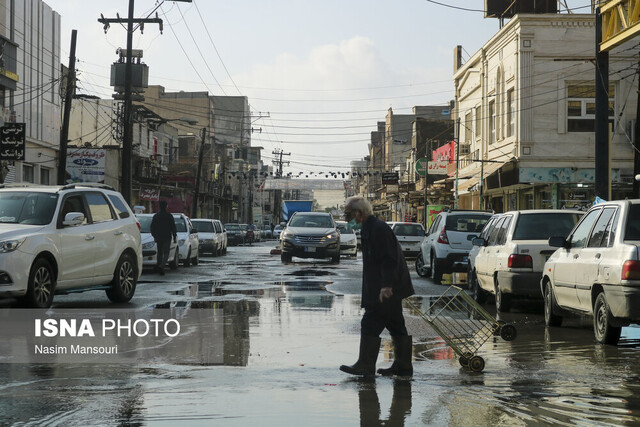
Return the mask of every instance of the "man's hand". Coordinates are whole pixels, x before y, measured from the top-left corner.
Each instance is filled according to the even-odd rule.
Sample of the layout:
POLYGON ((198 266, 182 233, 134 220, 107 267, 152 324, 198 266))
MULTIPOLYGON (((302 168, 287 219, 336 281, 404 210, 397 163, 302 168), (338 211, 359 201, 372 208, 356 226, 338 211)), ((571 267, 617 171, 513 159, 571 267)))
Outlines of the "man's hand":
POLYGON ((384 299, 389 299, 393 294, 392 288, 390 287, 383 287, 382 289, 381 287, 379 298, 381 303, 384 302, 384 299))

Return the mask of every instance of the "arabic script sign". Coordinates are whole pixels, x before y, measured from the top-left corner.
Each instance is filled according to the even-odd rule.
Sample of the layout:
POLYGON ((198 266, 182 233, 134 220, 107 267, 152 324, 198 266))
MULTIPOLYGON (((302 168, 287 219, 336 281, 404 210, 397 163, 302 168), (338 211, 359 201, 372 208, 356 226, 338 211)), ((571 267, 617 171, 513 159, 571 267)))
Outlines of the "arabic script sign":
POLYGON ((5 123, 5 125, 0 128, 0 159, 5 160, 25 160, 25 123, 5 123))
POLYGON ((158 189, 146 188, 141 188, 140 191, 139 196, 140 200, 157 201, 159 200, 160 196, 160 190, 158 189))
POLYGON ((92 182, 103 183, 105 178, 105 164, 106 150, 102 149, 84 148, 72 150, 67 154, 66 170, 69 175, 67 182, 92 182))

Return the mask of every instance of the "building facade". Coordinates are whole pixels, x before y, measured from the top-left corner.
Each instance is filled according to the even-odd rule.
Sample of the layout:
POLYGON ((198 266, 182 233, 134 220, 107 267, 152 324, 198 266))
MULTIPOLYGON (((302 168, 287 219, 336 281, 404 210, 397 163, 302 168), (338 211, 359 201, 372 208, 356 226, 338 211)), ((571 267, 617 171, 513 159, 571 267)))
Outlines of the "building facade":
MULTIPOLYGON (((456 64, 454 76, 456 104, 454 111, 460 150, 460 162, 454 186, 460 208, 490 208, 498 212, 515 209, 552 208, 587 208, 594 200, 595 124, 595 17, 590 14, 542 14, 538 15, 516 15, 464 64, 456 64)), ((633 175, 633 152, 631 131, 636 115, 637 91, 633 84, 638 51, 628 43, 610 52, 609 81, 611 176, 611 199, 622 198, 630 194, 633 175)))

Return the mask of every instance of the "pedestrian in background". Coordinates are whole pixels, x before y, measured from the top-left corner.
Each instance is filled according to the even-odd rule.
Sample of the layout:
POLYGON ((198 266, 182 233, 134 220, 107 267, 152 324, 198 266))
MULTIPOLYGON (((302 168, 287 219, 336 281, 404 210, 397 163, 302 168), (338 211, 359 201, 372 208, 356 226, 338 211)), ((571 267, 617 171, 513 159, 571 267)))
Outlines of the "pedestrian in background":
POLYGON ((402 311, 402 299, 414 294, 409 271, 400 246, 395 235, 386 222, 373 217, 371 204, 363 197, 355 196, 347 199, 344 211, 345 220, 353 227, 359 224, 363 225, 361 233, 363 264, 362 298, 361 305, 365 310, 361 323, 360 347, 358 361, 352 366, 340 365, 340 370, 355 375, 366 376, 375 375, 375 367, 381 342, 380 333, 386 328, 391 335, 394 348, 394 362, 390 368, 377 370, 382 375, 392 375, 409 376, 413 375, 412 360, 412 337, 408 335, 402 311))
POLYGON ((161 275, 164 275, 164 269, 169 256, 171 240, 175 243, 177 242, 177 231, 173 215, 167 211, 167 202, 163 200, 159 202, 160 210, 153 216, 150 228, 150 230, 156 244, 157 250, 157 261, 156 268, 161 275))

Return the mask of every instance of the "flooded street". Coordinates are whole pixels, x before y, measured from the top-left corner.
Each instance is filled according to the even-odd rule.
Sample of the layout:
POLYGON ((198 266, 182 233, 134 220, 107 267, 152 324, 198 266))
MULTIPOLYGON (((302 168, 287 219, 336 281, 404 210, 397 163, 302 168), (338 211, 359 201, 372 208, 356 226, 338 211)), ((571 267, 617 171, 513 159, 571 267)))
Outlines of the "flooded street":
MULTIPOLYGON (((217 353, 219 362, 209 364, 155 363, 125 364, 0 364, 0 425, 361 425, 366 426, 385 425, 632 425, 640 423, 640 328, 624 328, 619 346, 595 345, 589 319, 566 319, 566 327, 545 329, 541 306, 522 303, 501 319, 517 327, 517 338, 509 343, 498 336, 489 338, 478 353, 487 361, 483 372, 477 373, 461 367, 454 351, 410 308, 405 309, 409 332, 414 336, 414 375, 411 380, 380 377, 361 381, 337 370, 339 365, 356 362, 359 340, 361 259, 343 259, 339 265, 301 260, 283 266, 279 256, 269 255, 274 242, 265 242, 249 247, 230 247, 227 256, 201 259, 200 265, 168 272, 164 277, 145 271, 133 301, 133 307, 140 310, 155 308, 170 309, 177 313, 210 308, 219 313, 220 338, 212 351, 217 353)), ((105 309, 110 306, 102 292, 96 291, 57 297, 53 309, 105 309)), ((411 267, 417 297, 412 298, 417 306, 426 307, 447 288, 418 277, 411 267)), ((384 335, 377 367, 387 367, 394 356, 389 335, 384 335)), ((495 315, 490 303, 485 307, 495 315)))

